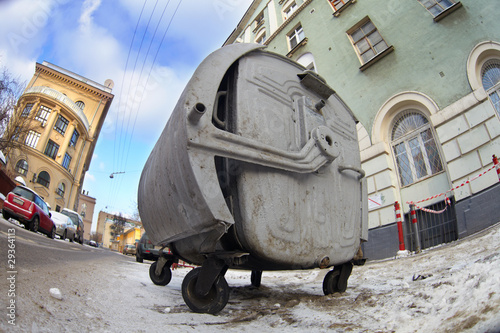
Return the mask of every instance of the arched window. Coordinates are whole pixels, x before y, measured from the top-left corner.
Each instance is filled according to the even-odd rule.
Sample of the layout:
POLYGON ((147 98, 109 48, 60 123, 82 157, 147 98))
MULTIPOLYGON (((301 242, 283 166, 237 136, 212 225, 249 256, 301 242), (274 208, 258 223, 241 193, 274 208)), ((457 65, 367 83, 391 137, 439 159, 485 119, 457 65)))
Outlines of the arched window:
POLYGON ((45 171, 41 171, 43 172, 40 172, 37 179, 37 183, 38 183, 48 188, 49 188, 50 182, 50 175, 45 171))
POLYGON ((17 172, 25 176, 27 175, 28 169, 28 164, 26 160, 22 159, 18 161, 15 168, 17 172))
POLYGON ((317 72, 316 68, 315 63, 314 57, 312 53, 306 53, 302 55, 296 60, 299 64, 300 64, 307 68, 306 69, 317 72))
POLYGON ((86 104, 82 101, 77 101, 75 104, 82 110, 84 109, 85 105, 86 104))
POLYGON ((500 60, 496 59, 492 59, 485 62, 482 68, 481 75, 482 83, 483 87, 489 96, 490 100, 498 114, 500 115, 500 60))
POLYGON ((403 112, 394 120, 392 128, 391 141, 399 175, 401 186, 406 186, 439 172, 443 170, 442 164, 429 122, 419 111, 410 109, 403 112))
POLYGON ((56 193, 62 197, 64 197, 65 191, 65 184, 61 182, 58 187, 56 191, 56 193))

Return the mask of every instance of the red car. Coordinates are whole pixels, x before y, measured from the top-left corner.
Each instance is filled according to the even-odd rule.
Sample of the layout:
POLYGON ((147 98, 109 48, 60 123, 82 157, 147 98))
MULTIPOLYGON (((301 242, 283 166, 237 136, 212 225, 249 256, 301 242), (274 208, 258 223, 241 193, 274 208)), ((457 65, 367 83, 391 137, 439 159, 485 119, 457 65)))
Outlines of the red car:
POLYGON ((51 219, 51 215, 47 205, 39 195, 31 189, 24 186, 18 186, 9 193, 4 201, 2 212, 3 217, 6 219, 13 218, 24 224, 26 228, 35 232, 39 231, 45 233, 49 238, 54 238, 56 233, 56 227, 51 219))

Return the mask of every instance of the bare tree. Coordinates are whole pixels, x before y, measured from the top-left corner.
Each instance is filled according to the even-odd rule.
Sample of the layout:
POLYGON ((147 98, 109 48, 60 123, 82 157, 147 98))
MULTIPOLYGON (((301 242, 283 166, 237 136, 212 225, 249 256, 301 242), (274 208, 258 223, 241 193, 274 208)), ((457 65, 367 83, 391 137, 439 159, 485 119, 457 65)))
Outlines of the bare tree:
POLYGON ((35 127, 33 123, 33 114, 24 110, 20 110, 17 106, 18 100, 25 88, 26 82, 21 82, 19 78, 14 78, 7 69, 3 68, 0 73, 0 150, 7 155, 11 149, 16 148, 22 151, 25 146, 24 141, 27 133, 35 127))
POLYGON ((126 220, 122 215, 120 212, 117 216, 116 213, 113 217, 113 223, 110 227, 111 231, 110 234, 113 238, 113 240, 117 240, 117 237, 123 234, 126 221, 126 220))

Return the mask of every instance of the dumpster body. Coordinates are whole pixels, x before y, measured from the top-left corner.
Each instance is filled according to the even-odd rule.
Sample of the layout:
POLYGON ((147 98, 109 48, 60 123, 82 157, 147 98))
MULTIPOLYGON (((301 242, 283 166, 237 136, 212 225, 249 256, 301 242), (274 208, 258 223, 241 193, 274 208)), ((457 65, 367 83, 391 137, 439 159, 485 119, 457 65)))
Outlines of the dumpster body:
POLYGON ((183 297, 193 311, 215 313, 225 306, 227 295, 224 273, 227 268, 240 268, 252 270, 252 284, 259 285, 261 271, 334 267, 330 278, 322 285, 325 293, 344 290, 361 242, 367 239, 367 202, 366 185, 361 167, 355 118, 349 109, 321 77, 284 57, 264 50, 260 44, 237 44, 224 47, 207 57, 198 68, 184 90, 145 166, 140 181, 138 195, 139 212, 145 228, 154 244, 167 244, 173 253, 156 263, 155 272, 160 275, 177 258, 203 267, 187 275, 183 285, 183 297), (203 298, 223 300, 208 302, 203 298))

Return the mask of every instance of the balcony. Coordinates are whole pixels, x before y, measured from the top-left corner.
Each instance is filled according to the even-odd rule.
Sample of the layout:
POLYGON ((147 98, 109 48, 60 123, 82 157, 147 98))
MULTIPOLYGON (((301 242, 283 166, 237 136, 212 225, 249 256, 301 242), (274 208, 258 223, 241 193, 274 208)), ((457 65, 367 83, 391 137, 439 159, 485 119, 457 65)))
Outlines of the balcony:
POLYGON ((84 125, 86 130, 89 131, 89 123, 87 118, 83 112, 70 98, 58 91, 48 87, 42 86, 37 86, 26 89, 23 95, 34 94, 42 94, 50 97, 53 99, 57 100, 73 111, 74 114, 81 120, 84 125))

